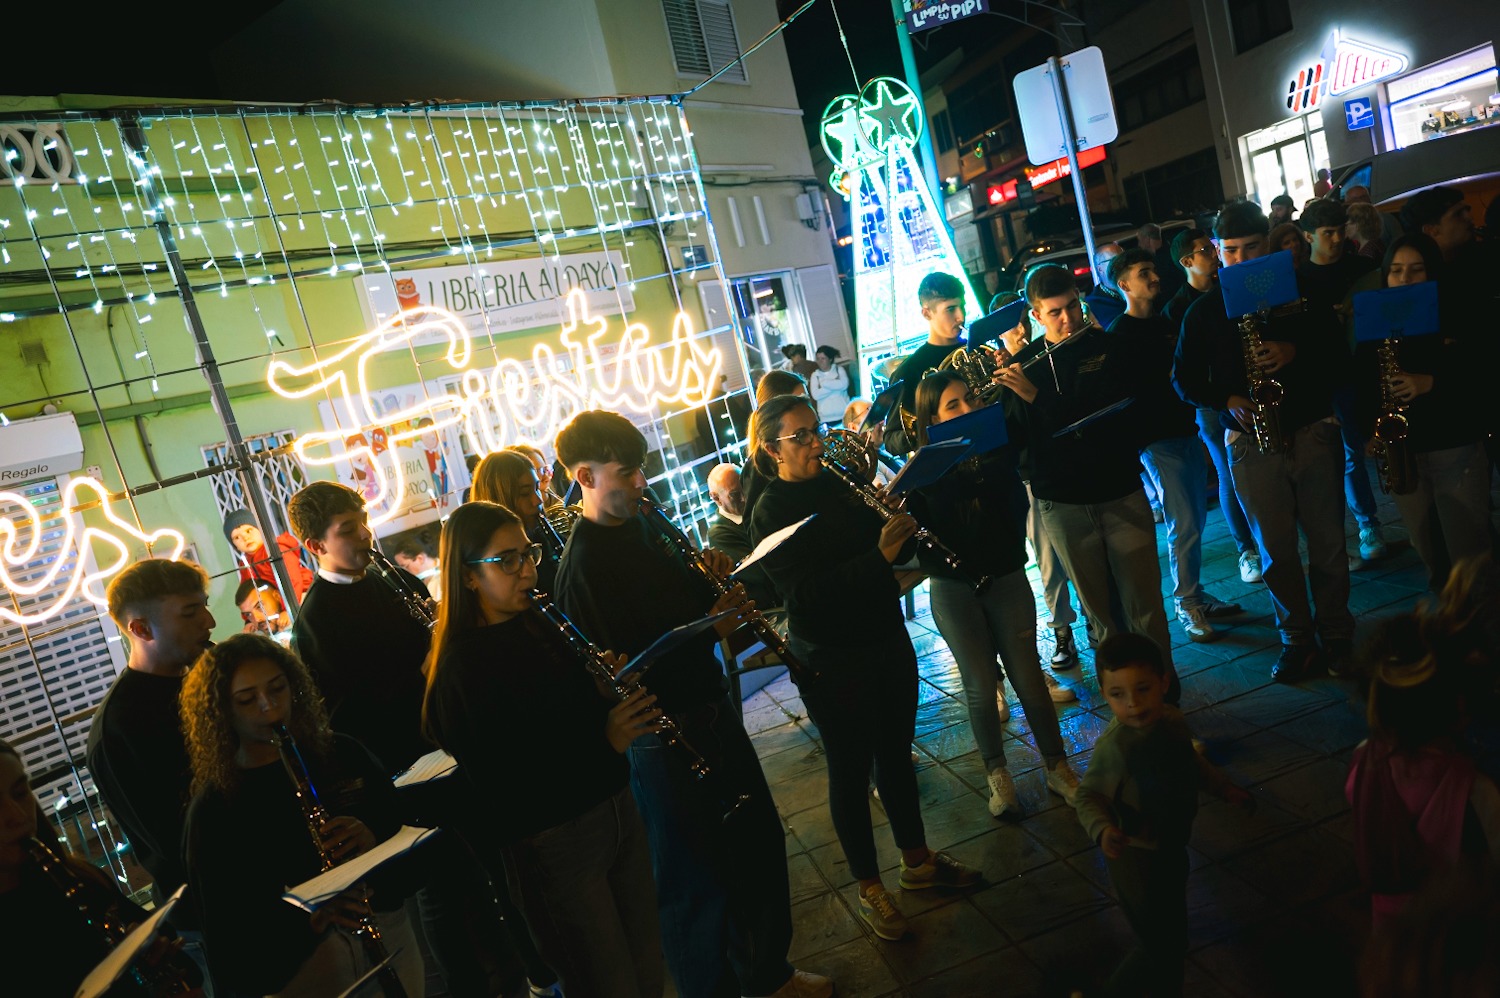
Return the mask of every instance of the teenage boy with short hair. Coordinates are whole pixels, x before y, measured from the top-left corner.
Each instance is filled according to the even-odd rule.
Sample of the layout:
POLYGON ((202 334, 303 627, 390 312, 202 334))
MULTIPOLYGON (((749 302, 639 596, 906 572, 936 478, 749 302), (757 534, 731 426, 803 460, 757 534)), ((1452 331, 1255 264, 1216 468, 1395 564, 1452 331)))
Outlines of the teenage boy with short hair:
POLYGON ((1347 210, 1341 202, 1322 198, 1309 204, 1297 221, 1309 245, 1309 254, 1297 270, 1299 289, 1325 332, 1347 348, 1336 353, 1338 381, 1333 397, 1334 410, 1340 421, 1345 460, 1344 487, 1346 502, 1358 525, 1360 557, 1368 561, 1383 558, 1388 552, 1377 515, 1377 508, 1365 453, 1366 442, 1358 427, 1353 408, 1352 359, 1343 320, 1343 306, 1357 280, 1378 267, 1377 261, 1346 251, 1347 210))
MULTIPOLYGON (((644 680, 665 714, 673 717, 688 742, 710 752, 718 784, 745 796, 732 818, 724 820, 723 803, 691 775, 682 755, 654 735, 641 736, 629 748, 632 791, 647 826, 658 893, 664 955, 679 994, 687 998, 731 994, 785 998, 828 998, 834 987, 828 978, 794 969, 786 957, 792 941, 789 882, 782 826, 758 759, 735 706, 728 702, 723 668, 715 654, 716 634, 707 632, 656 660, 644 680)), ((742 586, 717 599, 639 509, 646 487, 647 440, 629 420, 616 413, 593 409, 575 415, 556 437, 557 456, 580 487, 582 512, 572 528, 556 577, 556 604, 595 646, 634 656, 672 628, 745 603, 742 586)), ((702 553, 707 566, 723 577, 733 566, 728 556, 711 548, 702 553)), ((733 616, 714 627, 719 638, 740 626, 733 616)))
MULTIPOLYGON (((1243 340, 1236 317, 1227 316, 1222 288, 1214 288, 1193 305, 1185 315, 1174 367, 1174 382, 1180 395, 1190 403, 1216 410, 1226 443, 1234 486, 1261 551, 1262 565, 1283 647, 1271 676, 1279 682, 1297 682, 1314 674, 1322 663, 1319 648, 1338 666, 1350 658, 1354 621, 1348 609, 1349 565, 1345 549, 1341 495, 1342 441, 1333 411, 1330 371, 1345 348, 1305 312, 1269 319, 1256 360, 1260 373, 1281 383, 1284 395, 1277 409, 1282 447, 1262 455, 1252 431, 1255 408, 1249 398, 1243 340), (1306 536, 1309 562, 1305 579, 1298 544, 1299 527, 1306 536)), ((1214 226, 1215 242, 1227 267, 1259 257, 1268 251, 1268 223, 1258 207, 1250 202, 1234 202, 1224 205, 1214 226)))
POLYGON ((1186 887, 1189 868, 1187 845, 1202 789, 1241 806, 1251 804, 1251 797, 1195 751, 1190 730, 1180 710, 1166 703, 1167 668, 1155 643, 1142 635, 1125 633, 1109 638, 1095 654, 1099 684, 1113 717, 1096 742, 1074 806, 1083 829, 1104 853, 1112 885, 1135 935, 1135 945, 1110 977, 1110 994, 1181 995, 1188 942, 1186 887))
POLYGON ((1184 403, 1171 387, 1171 369, 1178 333, 1153 307, 1160 288, 1152 253, 1134 248, 1110 260, 1108 276, 1125 297, 1127 309, 1107 330, 1126 344, 1138 371, 1132 417, 1139 431, 1140 458, 1162 505, 1177 617, 1188 639, 1197 642, 1213 641, 1221 636, 1208 619, 1241 613, 1240 605, 1214 599, 1201 586, 1202 534, 1206 519, 1207 467, 1197 437, 1194 407, 1184 403))
MULTIPOLYGON (((1234 488, 1223 437, 1216 413, 1211 409, 1199 407, 1195 413, 1200 437, 1214 463, 1218 485, 1219 507, 1237 548, 1240 577, 1248 585, 1262 582, 1260 558, 1256 543, 1234 488)), ((1200 228, 1183 230, 1174 240, 1172 254, 1185 274, 1186 281, 1162 311, 1175 333, 1180 334, 1183 318, 1191 305, 1215 287, 1219 264, 1217 251, 1209 234, 1200 228)))
MULTIPOLYGON (((943 272, 932 272, 924 277, 918 286, 918 301, 922 316, 928 323, 928 340, 904 360, 891 376, 890 383, 903 382, 900 405, 906 412, 913 412, 917 385, 927 370, 938 367, 945 358, 964 344, 966 286, 958 278, 943 272)), ((894 413, 887 418, 884 445, 888 452, 895 455, 904 455, 915 449, 915 442, 907 439, 899 418, 894 413)))

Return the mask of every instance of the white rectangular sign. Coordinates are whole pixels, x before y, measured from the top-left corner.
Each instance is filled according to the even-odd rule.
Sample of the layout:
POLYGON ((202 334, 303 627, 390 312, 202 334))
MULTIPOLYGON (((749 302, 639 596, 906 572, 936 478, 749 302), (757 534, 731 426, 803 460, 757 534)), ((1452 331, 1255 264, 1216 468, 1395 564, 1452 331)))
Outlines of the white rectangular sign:
MULTIPOLYGON (((1102 52, 1097 46, 1090 46, 1060 58, 1078 152, 1115 141, 1118 136, 1118 127, 1102 52)), ((1049 62, 1017 74, 1013 82, 1028 158, 1035 165, 1043 165, 1068 155, 1063 125, 1058 111, 1049 62)))
MULTIPOLYGON (((565 318, 564 298, 575 287, 583 291, 592 313, 600 315, 627 314, 635 309, 622 254, 611 251, 503 261, 493 261, 364 275, 358 278, 361 305, 369 328, 377 326, 400 310, 431 305, 455 313, 475 334, 500 334, 558 324, 565 318)), ((420 335, 396 342, 391 349, 427 345, 420 335)), ((442 334, 432 334, 427 342, 439 342, 442 334)))

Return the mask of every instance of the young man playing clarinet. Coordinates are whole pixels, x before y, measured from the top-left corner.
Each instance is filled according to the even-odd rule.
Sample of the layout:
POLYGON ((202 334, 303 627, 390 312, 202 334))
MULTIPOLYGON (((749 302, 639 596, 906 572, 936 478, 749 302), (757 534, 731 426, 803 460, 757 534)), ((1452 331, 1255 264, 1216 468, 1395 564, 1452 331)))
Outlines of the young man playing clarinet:
MULTIPOLYGON (((717 784, 745 797, 727 821, 722 799, 694 779, 682 757, 656 735, 642 736, 628 748, 632 791, 646 823, 658 891, 663 950, 678 992, 684 998, 714 998, 724 995, 826 998, 834 991, 830 979, 794 969, 787 959, 792 933, 784 832, 754 749, 727 694, 723 667, 714 654, 716 635, 708 632, 657 660, 643 679, 664 713, 674 718, 688 741, 706 756, 717 784)), ((556 454, 582 490, 582 514, 574 525, 557 575, 555 601, 593 644, 628 655, 638 654, 668 630, 745 602, 740 586, 718 598, 639 511, 645 488, 646 440, 630 421, 615 413, 595 410, 577 414, 557 436, 556 454)), ((732 566, 724 554, 710 549, 702 553, 707 566, 722 575, 732 566)), ((733 616, 716 626, 720 637, 738 625, 733 616)))
MULTIPOLYGON (((1275 438, 1264 454, 1258 445, 1245 361, 1246 345, 1236 317, 1228 317, 1222 287, 1214 287, 1190 307, 1184 318, 1174 369, 1174 384, 1186 402, 1216 410, 1224 433, 1234 485, 1261 552, 1263 579, 1269 589, 1283 648, 1271 674, 1277 682, 1295 683, 1318 672, 1325 656, 1336 670, 1350 658, 1354 622, 1348 608, 1349 572, 1343 529, 1343 441, 1332 403, 1334 373, 1348 367, 1342 339, 1317 325, 1318 315, 1307 312, 1268 318, 1254 360, 1261 374, 1280 383, 1284 396, 1274 410, 1275 438), (1309 563, 1306 583, 1298 548, 1298 529, 1306 536, 1309 563)), ((1240 202, 1224 205, 1214 225, 1215 240, 1226 268, 1261 256, 1268 251, 1268 222, 1256 204, 1240 202)), ((1263 421, 1273 414, 1262 409, 1263 421)))

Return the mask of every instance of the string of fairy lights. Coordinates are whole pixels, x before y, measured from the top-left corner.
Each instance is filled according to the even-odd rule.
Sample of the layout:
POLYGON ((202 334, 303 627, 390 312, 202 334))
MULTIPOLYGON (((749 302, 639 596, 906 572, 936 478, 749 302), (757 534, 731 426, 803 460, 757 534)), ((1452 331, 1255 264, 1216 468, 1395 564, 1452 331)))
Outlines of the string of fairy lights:
MULTIPOLYGON (((4 162, 10 196, 0 192, 0 280, 51 292, 52 303, 0 313, 0 323, 41 321, 116 308, 129 321, 134 371, 119 370, 119 384, 149 387, 152 398, 188 394, 175 379, 198 375, 176 326, 182 305, 155 226, 160 212, 179 250, 189 284, 224 363, 268 362, 286 350, 318 355, 337 348, 355 331, 350 323, 331 323, 309 301, 327 281, 396 276, 415 265, 465 266, 483 287, 490 263, 525 258, 561 259, 584 248, 619 259, 618 313, 624 316, 629 295, 662 280, 678 311, 697 307, 696 281, 721 279, 689 131, 681 106, 665 99, 587 102, 435 105, 418 108, 222 108, 185 110, 138 118, 146 149, 131 149, 121 134, 121 119, 106 115, 67 121, 52 141, 70 143, 72 176, 46 183, 16 173, 14 149, 4 162), (258 349, 242 334, 258 328, 258 349)), ((665 410, 643 427, 665 464, 656 486, 687 519, 697 520, 709 508, 690 461, 681 461, 665 410)), ((477 318, 477 343, 499 361, 502 336, 486 308, 477 318)), ((742 446, 731 427, 709 420, 715 449, 724 453, 742 446)), ((0 403, 0 421, 29 408, 47 399, 13 399, 0 403)), ((430 388, 416 346, 407 345, 417 384, 430 388)), ((105 385, 84 367, 88 391, 105 385)), ((55 123, 37 119, 19 124, 42 129, 55 123)))

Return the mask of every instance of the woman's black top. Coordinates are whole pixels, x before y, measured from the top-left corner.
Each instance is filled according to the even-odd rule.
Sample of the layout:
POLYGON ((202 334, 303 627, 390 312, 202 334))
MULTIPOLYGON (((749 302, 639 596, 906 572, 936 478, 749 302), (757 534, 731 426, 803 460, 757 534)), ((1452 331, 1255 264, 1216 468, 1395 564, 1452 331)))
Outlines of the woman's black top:
MULTIPOLYGON (((312 931, 309 914, 281 898, 286 889, 321 873, 320 857, 285 769, 279 761, 240 772, 240 783, 230 795, 214 788, 198 793, 189 806, 186 834, 186 858, 190 888, 199 900, 211 972, 216 982, 239 993, 270 994, 280 990, 292 979, 322 938, 312 931)), ((370 752, 353 739, 335 733, 327 759, 316 759, 303 747, 312 782, 329 816, 358 817, 381 842, 399 829, 394 788, 370 752)), ((381 912, 400 908, 404 899, 401 881, 378 870, 364 880, 373 890, 372 905, 381 912)))
MULTIPOLYGON (((931 486, 912 494, 908 507, 919 523, 930 528, 937 538, 957 555, 968 577, 1007 575, 1025 567, 1027 557, 1025 544, 1028 504, 1025 489, 1020 479, 1013 449, 1007 445, 980 457, 962 461, 931 486)), ((929 575, 956 579, 961 577, 941 560, 919 549, 919 562, 929 575)))
POLYGON ((575 818, 624 788, 629 777, 626 758, 611 748, 604 734, 611 703, 598 691, 583 664, 575 659, 537 616, 528 612, 503 623, 480 627, 457 636, 443 652, 428 700, 428 723, 439 744, 457 759, 461 771, 476 791, 476 803, 486 833, 506 845, 575 818))
MULTIPOLYGON (((1488 427, 1478 405, 1487 375, 1481 359, 1470 346, 1443 331, 1433 334, 1400 339, 1395 342, 1397 366, 1408 373, 1433 375, 1433 389, 1405 406, 1410 445, 1414 453, 1425 453, 1475 443, 1484 437, 1488 427)), ((1356 416, 1360 429, 1367 439, 1373 435, 1376 419, 1382 407, 1382 382, 1379 353, 1380 341, 1358 342, 1354 357, 1356 416)))
POLYGON ((834 649, 849 644, 867 644, 906 634, 894 570, 879 550, 879 537, 885 523, 879 515, 856 498, 850 489, 825 469, 814 479, 795 483, 778 478, 768 481, 754 512, 750 532, 757 543, 768 534, 817 513, 815 518, 764 560, 767 569, 779 593, 785 598, 791 636, 813 647, 834 649))

